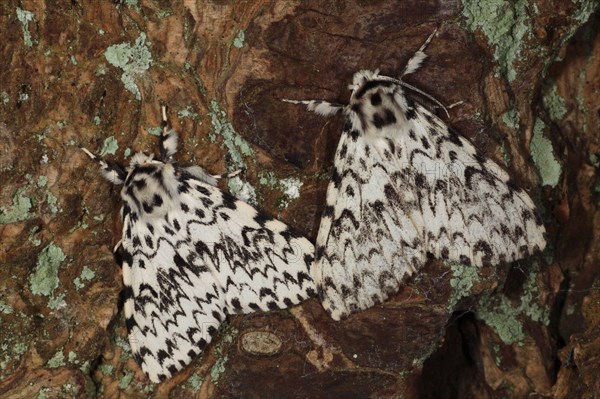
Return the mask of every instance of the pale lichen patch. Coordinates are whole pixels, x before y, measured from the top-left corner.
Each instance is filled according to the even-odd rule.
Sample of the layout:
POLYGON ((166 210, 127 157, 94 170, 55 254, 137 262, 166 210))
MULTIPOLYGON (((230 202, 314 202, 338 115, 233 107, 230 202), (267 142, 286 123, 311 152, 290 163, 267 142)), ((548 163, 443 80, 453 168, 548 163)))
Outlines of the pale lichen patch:
POLYGON ((125 88, 134 94, 137 100, 141 100, 141 94, 139 89, 135 82, 136 76, 143 74, 152 65, 152 56, 150 51, 146 44, 146 35, 142 32, 133 45, 126 43, 117 44, 109 47, 104 54, 106 59, 110 64, 123 70, 123 74, 121 76, 121 80, 125 86, 125 88))
POLYGON ((105 138, 104 143, 99 155, 104 156, 110 154, 114 155, 115 154, 117 149, 118 149, 118 143, 116 139, 112 136, 105 138))
POLYGON ((533 160, 539 172, 542 181, 542 185, 549 185, 553 187, 557 185, 562 171, 561 165, 556 159, 551 141, 544 136, 545 123, 539 119, 537 119, 534 125, 533 131, 533 135, 531 143, 530 150, 533 160))
POLYGON ((17 19, 22 23, 23 40, 26 46, 31 47, 33 46, 33 41, 31 37, 31 34, 29 30, 29 22, 34 21, 35 15, 31 11, 25 10, 18 7, 16 9, 17 19))
POLYGON ((38 256, 38 259, 35 271, 29 276, 30 288, 33 295, 41 295, 51 297, 54 291, 59 285, 58 272, 60 264, 67 258, 61 249, 61 248, 51 243, 42 250, 38 256))

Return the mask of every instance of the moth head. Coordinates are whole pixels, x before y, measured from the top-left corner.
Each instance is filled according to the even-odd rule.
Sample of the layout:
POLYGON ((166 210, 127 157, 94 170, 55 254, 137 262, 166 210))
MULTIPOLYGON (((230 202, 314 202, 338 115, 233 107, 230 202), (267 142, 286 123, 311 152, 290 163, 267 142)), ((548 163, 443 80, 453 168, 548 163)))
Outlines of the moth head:
POLYGON ((154 158, 154 154, 152 154, 148 155, 142 152, 137 152, 131 159, 129 166, 127 167, 127 171, 130 172, 134 167, 145 164, 155 162, 161 162, 159 161, 155 161, 154 158))

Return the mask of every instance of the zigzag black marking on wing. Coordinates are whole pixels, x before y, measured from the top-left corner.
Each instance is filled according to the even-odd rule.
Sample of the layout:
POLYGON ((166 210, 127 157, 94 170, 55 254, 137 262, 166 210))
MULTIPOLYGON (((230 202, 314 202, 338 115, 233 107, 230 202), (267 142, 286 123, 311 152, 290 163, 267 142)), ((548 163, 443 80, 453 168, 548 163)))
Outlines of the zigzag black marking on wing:
MULTIPOLYGON (((151 315, 153 330, 146 326, 142 331, 146 336, 149 331, 157 336, 156 328, 154 323, 158 322, 168 331, 170 330, 169 326, 173 325, 176 330, 177 325, 177 316, 186 316, 186 311, 181 305, 181 299, 186 299, 194 302, 194 299, 189 297, 185 291, 185 287, 193 287, 188 276, 178 270, 172 268, 167 270, 159 270, 157 274, 157 280, 161 294, 157 300, 145 296, 144 304, 151 303, 155 306, 151 310, 151 315), (163 322, 162 318, 156 313, 156 308, 163 315, 169 315, 169 318, 163 322), (186 285, 179 284, 179 281, 184 281, 186 285)), ((147 318, 147 313, 144 308, 139 308, 138 300, 142 296, 138 296, 133 299, 136 306, 136 311, 147 318)), ((202 309, 202 303, 214 306, 218 304, 209 300, 204 300, 194 295, 196 303, 201 302, 199 309, 202 309)), ((205 312, 193 311, 193 315, 198 314, 207 315, 205 312)), ((195 292, 191 289, 190 292, 195 292)))

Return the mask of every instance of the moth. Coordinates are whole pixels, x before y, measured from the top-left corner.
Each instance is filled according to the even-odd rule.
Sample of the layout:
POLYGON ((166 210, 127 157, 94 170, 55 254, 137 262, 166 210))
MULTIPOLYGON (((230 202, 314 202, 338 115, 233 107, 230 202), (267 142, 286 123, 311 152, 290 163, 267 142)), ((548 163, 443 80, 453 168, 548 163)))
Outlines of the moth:
MULTIPOLYGON (((431 258, 479 266, 515 261, 545 248, 545 229, 529 195, 517 185, 499 165, 484 156, 465 138, 456 133, 421 102, 425 98, 441 106, 439 102, 427 94, 399 79, 381 75, 376 71, 362 70, 354 74, 349 104, 344 105, 318 100, 301 101, 283 100, 306 105, 307 109, 323 116, 342 114, 346 121, 335 153, 333 171, 317 237, 315 258, 312 273, 323 306, 334 320, 339 320, 354 312, 378 304, 397 292, 404 278, 416 272, 431 258)), ((416 71, 426 57, 425 48, 434 35, 435 31, 408 62, 401 77, 416 71)))
POLYGON ((258 211, 246 203, 219 189, 216 185, 221 176, 211 175, 199 166, 181 167, 174 162, 179 135, 168 126, 166 108, 162 107, 162 132, 159 143, 160 159, 140 152, 135 154, 127 167, 103 159, 83 149, 99 165, 102 175, 113 184, 121 185, 123 231, 121 240, 114 249, 122 266, 124 287, 122 295, 130 346, 137 362, 151 381, 158 382, 168 378, 188 364, 205 349, 227 315, 287 308, 315 295, 315 286, 309 270, 313 262, 314 247, 307 239, 295 233, 285 224, 258 211))

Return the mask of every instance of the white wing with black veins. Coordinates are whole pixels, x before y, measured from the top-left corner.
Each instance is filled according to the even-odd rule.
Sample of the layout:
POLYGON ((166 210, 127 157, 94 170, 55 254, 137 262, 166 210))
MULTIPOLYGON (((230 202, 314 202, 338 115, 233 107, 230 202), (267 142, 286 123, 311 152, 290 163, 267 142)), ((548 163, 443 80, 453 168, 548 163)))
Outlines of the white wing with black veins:
MULTIPOLYGON (((500 166, 479 154, 469 141, 453 132, 438 118, 407 95, 403 82, 368 71, 360 71, 355 75, 351 100, 348 106, 335 108, 345 114, 346 122, 335 156, 333 176, 328 188, 326 204, 318 234, 313 275, 324 307, 336 321, 355 311, 373 306, 397 291, 403 279, 425 264, 432 257, 477 266, 515 261, 545 247, 544 227, 528 194, 516 186, 500 166)), ((316 102, 307 101, 308 108, 317 109, 316 102)))
POLYGON ((313 261, 314 247, 308 240, 294 233, 282 222, 262 215, 252 207, 213 186, 216 178, 197 168, 176 168, 171 162, 177 141, 175 132, 167 129, 165 124, 161 145, 162 162, 140 153, 133 157, 129 167, 124 169, 113 163, 106 162, 88 152, 101 166, 103 174, 117 184, 123 184, 123 235, 118 253, 122 263, 124 288, 123 293, 124 309, 132 352, 145 373, 154 382, 162 381, 190 363, 193 358, 204 350, 228 314, 288 308, 315 294, 315 287, 309 271, 313 261))

